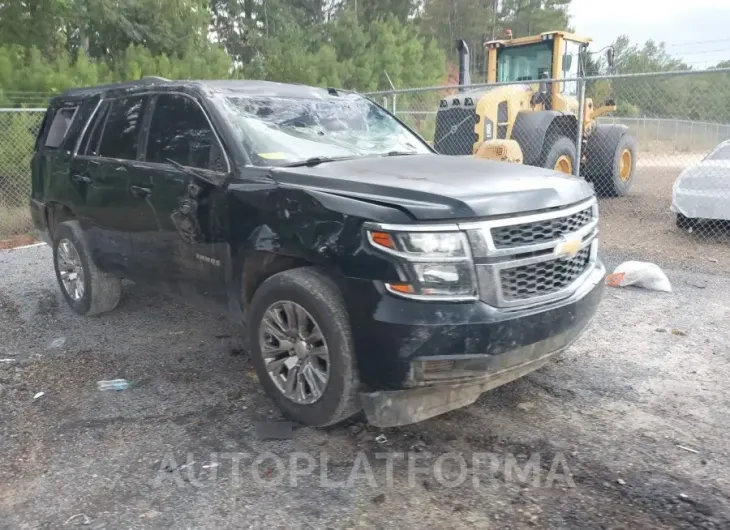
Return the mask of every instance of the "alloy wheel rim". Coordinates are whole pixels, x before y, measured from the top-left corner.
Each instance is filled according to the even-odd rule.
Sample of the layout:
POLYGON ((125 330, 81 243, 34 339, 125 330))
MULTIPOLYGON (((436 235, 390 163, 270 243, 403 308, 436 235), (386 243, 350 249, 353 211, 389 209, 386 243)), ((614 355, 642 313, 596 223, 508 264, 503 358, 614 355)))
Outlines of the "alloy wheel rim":
POLYGON ((261 352, 268 375, 286 398, 300 405, 312 404, 322 397, 329 381, 330 367, 328 347, 317 321, 303 307, 293 301, 280 301, 273 304, 265 311, 259 327, 259 340, 261 352))
POLYGON ((632 157, 631 152, 626 148, 621 155, 619 166, 619 176, 621 180, 625 182, 629 180, 631 171, 632 157))
POLYGON ((83 298, 85 289, 84 284, 84 273, 83 268, 79 254, 74 245, 69 239, 62 239, 59 243, 57 251, 57 263, 62 285, 65 291, 70 298, 76 302, 83 298))

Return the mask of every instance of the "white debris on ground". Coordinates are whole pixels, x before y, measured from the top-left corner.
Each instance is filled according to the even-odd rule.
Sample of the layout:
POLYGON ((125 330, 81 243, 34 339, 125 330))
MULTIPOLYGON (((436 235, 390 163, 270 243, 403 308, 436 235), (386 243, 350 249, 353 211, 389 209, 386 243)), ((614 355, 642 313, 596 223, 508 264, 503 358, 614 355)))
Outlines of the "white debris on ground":
POLYGON ((655 264, 647 262, 632 261, 628 261, 619 265, 612 274, 607 275, 606 280, 607 285, 614 287, 636 286, 651 290, 667 292, 672 292, 671 284, 665 273, 655 264))

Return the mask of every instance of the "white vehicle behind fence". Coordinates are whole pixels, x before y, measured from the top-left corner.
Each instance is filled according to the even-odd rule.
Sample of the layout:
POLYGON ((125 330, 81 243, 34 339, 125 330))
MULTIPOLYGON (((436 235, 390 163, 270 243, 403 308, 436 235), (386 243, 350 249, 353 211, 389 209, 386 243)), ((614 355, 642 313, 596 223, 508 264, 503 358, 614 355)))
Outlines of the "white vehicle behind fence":
POLYGON ((730 221, 730 140, 726 140, 718 145, 715 149, 702 160, 684 169, 674 183, 671 211, 676 214, 677 225, 681 228, 690 228, 699 220, 713 220, 730 221))

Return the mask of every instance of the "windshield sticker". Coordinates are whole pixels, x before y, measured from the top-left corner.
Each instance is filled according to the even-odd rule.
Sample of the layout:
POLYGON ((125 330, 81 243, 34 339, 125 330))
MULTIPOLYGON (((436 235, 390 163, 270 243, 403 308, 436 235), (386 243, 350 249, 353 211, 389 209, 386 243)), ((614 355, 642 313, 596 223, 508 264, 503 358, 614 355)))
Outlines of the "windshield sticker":
POLYGON ((272 152, 268 153, 258 153, 258 156, 264 159, 271 160, 281 160, 288 159, 290 156, 285 153, 281 152, 272 152))

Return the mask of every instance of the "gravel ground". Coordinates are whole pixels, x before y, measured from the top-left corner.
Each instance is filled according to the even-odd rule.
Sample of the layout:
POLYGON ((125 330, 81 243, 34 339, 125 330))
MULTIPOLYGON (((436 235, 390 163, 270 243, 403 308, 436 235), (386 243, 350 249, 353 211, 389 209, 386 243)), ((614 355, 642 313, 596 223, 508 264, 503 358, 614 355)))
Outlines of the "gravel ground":
MULTIPOLYGON (((730 528, 729 410, 730 278, 666 268, 676 292, 669 294, 630 289, 610 289, 589 332, 555 364, 485 395, 474 405, 416 425, 380 430, 358 424, 326 430, 297 429, 290 440, 262 441, 254 428, 256 422, 281 419, 258 385, 237 331, 223 321, 130 283, 118 311, 98 318, 79 318, 65 305, 55 284, 48 247, 0 252, 0 506, 0 528, 327 528, 357 527, 506 528, 730 528), (95 381, 118 377, 134 381, 137 386, 122 392, 98 392, 95 381)), ((606 259, 614 267, 618 255, 606 259)))

